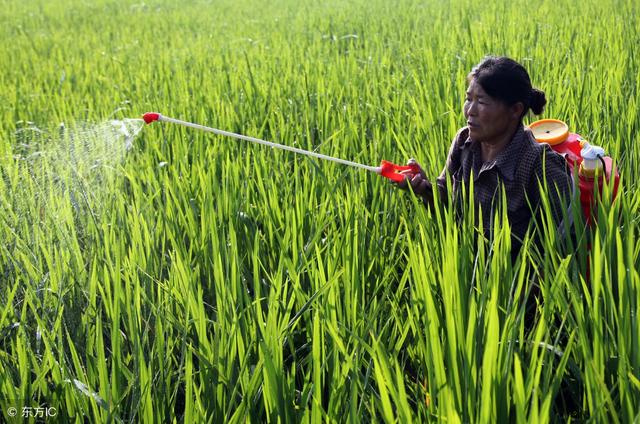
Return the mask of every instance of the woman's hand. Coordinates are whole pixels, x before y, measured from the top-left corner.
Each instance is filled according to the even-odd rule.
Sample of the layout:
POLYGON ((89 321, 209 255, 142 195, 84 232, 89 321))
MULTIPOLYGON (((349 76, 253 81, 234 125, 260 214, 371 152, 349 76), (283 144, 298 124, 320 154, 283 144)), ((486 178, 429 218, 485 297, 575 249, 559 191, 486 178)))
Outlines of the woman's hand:
POLYGON ((426 202, 431 202, 433 198, 433 190, 430 182, 425 173, 415 159, 410 159, 407 164, 410 165, 417 166, 419 170, 418 172, 408 170, 400 172, 407 177, 401 182, 397 183, 398 187, 404 190, 408 190, 410 186, 414 194, 418 195, 426 202))

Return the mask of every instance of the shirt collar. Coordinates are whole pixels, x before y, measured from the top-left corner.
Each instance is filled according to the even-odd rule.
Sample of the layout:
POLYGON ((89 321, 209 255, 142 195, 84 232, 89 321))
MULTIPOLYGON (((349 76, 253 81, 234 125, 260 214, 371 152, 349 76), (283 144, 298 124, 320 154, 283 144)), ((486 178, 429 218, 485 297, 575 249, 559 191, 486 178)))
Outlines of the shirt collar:
MULTIPOLYGON (((523 125, 520 124, 512 139, 505 148, 495 159, 492 163, 482 166, 485 170, 497 167, 504 178, 513 181, 518 160, 517 160, 524 148, 528 139, 526 131, 523 125)), ((473 154, 480 155, 479 144, 475 143, 469 136, 460 148, 472 148, 473 154)))
POLYGON ((518 160, 524 149, 528 138, 523 125, 520 124, 510 143, 505 148, 495 159, 495 164, 498 168, 505 179, 513 180, 514 178, 516 167, 519 161, 518 160))

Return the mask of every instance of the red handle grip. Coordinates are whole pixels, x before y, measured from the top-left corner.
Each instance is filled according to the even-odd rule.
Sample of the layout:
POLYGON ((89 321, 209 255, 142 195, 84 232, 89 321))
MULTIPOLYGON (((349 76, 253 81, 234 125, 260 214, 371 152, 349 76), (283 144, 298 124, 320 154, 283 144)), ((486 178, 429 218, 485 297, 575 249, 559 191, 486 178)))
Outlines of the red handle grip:
POLYGON ((380 173, 382 176, 395 182, 401 182, 407 178, 408 176, 412 176, 420 172, 420 167, 416 164, 409 165, 403 166, 397 165, 387 161, 382 160, 380 166, 381 171, 380 173))

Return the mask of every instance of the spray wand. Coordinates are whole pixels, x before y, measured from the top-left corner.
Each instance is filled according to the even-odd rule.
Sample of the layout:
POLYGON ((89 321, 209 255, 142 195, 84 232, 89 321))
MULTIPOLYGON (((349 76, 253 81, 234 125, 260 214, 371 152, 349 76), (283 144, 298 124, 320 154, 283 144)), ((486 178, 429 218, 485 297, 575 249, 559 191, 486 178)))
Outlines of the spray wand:
POLYGON ((148 124, 157 121, 172 123, 220 135, 243 140, 255 143, 312 157, 362 169, 373 172, 382 176, 395 182, 401 182, 406 178, 405 171, 410 171, 410 173, 419 173, 419 166, 414 164, 403 166, 394 164, 388 161, 382 160, 380 166, 370 166, 301 149, 256 138, 217 129, 173 118, 154 112, 148 112, 143 115, 143 120, 148 124))

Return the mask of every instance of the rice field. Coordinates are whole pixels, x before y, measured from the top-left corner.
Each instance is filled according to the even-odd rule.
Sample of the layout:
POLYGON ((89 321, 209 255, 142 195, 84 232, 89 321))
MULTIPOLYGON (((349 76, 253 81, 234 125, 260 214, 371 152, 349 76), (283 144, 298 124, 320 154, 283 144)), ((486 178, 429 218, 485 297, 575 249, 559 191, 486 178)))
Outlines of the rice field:
POLYGON ((212 423, 259 422, 638 422, 640 418, 640 246, 638 242, 640 135, 640 6, 635 0, 556 0, 475 2, 468 0, 247 1, 7 0, 0 7, 0 363, 0 409, 6 422, 212 423), (376 166, 382 158, 399 164, 414 156, 432 179, 441 172, 453 135, 466 123, 461 113, 468 71, 487 54, 507 55, 523 63, 550 101, 542 118, 557 118, 615 158, 623 185, 615 202, 601 202, 594 230, 578 225, 576 240, 563 241, 551 227, 548 209, 536 229, 542 242, 536 245, 532 231, 515 263, 511 261, 509 229, 505 213, 497 218, 493 242, 477 238, 472 213, 458 221, 453 210, 425 210, 415 198, 372 173, 164 123, 145 126, 137 118, 148 111, 376 166), (42 406, 49 417, 23 416, 42 406))

